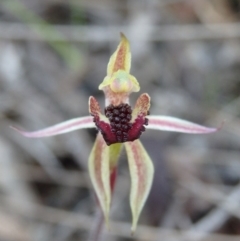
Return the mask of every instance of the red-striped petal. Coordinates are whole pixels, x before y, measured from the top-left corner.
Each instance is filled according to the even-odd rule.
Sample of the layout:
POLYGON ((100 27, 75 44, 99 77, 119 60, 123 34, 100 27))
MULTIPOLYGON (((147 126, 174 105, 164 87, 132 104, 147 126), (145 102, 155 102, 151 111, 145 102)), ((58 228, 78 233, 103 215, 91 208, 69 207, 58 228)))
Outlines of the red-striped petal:
POLYGON ((107 75, 109 76, 115 72, 119 70, 123 70, 129 73, 131 64, 131 57, 130 46, 128 40, 123 33, 120 33, 121 39, 121 41, 117 48, 117 49, 111 57, 108 64, 107 71, 107 75))
POLYGON ((52 136, 61 134, 73 131, 80 129, 89 128, 94 128, 95 126, 93 121, 93 117, 89 116, 85 116, 87 117, 82 117, 69 120, 65 122, 60 123, 50 127, 36 131, 30 132, 19 129, 15 127, 10 126, 10 127, 24 136, 31 138, 38 138, 52 136))
POLYGON ((173 117, 167 116, 154 116, 150 115, 152 116, 148 116, 148 124, 147 128, 150 129, 155 129, 165 131, 169 131, 186 133, 195 134, 205 134, 215 132, 220 129, 218 128, 211 128, 207 127, 194 123, 181 119, 173 117))
POLYGON ((109 212, 111 200, 111 190, 113 190, 115 182, 117 161, 121 150, 121 144, 114 144, 109 147, 106 144, 100 132, 97 137, 89 158, 89 171, 91 180, 99 201, 101 207, 103 211, 107 225, 108 227, 108 222, 109 212))
POLYGON ((109 157, 109 148, 100 134, 98 134, 94 145, 89 158, 89 172, 92 183, 98 198, 99 202, 104 214, 106 220, 107 226, 108 224, 108 219, 110 206, 111 196, 110 178, 109 157))
POLYGON ((133 233, 136 228, 140 213, 144 205, 150 190, 152 183, 154 172, 154 168, 151 160, 140 141, 136 140, 132 142, 125 142, 125 146, 127 153, 129 165, 131 180, 130 204, 132 212, 132 227, 131 229, 133 233))

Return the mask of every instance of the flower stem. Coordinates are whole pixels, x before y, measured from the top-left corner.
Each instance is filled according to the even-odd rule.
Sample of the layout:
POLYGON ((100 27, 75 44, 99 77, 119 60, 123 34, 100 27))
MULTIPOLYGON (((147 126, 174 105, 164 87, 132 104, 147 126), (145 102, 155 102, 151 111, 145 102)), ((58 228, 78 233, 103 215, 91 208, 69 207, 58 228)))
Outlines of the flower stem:
POLYGON ((101 209, 99 205, 98 207, 95 214, 95 218, 92 226, 89 232, 89 235, 87 240, 90 241, 99 241, 101 238, 102 229, 104 221, 104 217, 101 209))

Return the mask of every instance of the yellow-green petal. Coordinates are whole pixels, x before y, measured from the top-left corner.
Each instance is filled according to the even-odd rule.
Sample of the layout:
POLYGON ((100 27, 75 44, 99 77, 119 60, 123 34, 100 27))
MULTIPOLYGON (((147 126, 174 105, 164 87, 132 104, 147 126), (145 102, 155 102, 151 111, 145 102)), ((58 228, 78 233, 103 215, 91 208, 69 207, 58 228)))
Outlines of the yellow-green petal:
POLYGON ((114 94, 116 93, 125 94, 125 93, 129 94, 132 92, 137 92, 141 89, 140 88, 139 84, 136 78, 130 74, 131 60, 130 44, 125 35, 121 33, 121 40, 116 50, 110 58, 107 69, 107 75, 99 86, 99 89, 104 91, 106 95, 106 89, 110 89, 114 94), (105 88, 108 87, 110 88, 105 88))
POLYGON ((109 226, 109 213, 111 202, 111 191, 114 187, 115 181, 115 177, 113 177, 116 173, 116 169, 117 163, 121 149, 122 144, 118 143, 114 144, 110 146, 107 146, 101 134, 98 133, 96 140, 91 152, 89 159, 89 171, 91 180, 101 207, 103 211, 105 218, 107 226, 109 226))
POLYGON ((125 142, 125 146, 128 158, 129 167, 131 180, 130 203, 132 214, 132 234, 136 229, 137 223, 142 209, 145 203, 151 187, 153 179, 154 172, 154 168, 151 160, 149 156, 143 146, 139 140, 136 140, 132 142, 125 142))
POLYGON ((108 226, 110 204, 111 200, 110 176, 109 159, 109 148, 106 144, 100 132, 97 136, 96 140, 91 152, 89 159, 89 171, 91 180, 97 196, 101 207, 103 211, 105 218, 107 226, 108 226))
POLYGON ((123 70, 129 73, 131 65, 131 57, 129 41, 128 40, 123 33, 120 33, 121 39, 121 40, 116 50, 111 57, 108 64, 107 69, 107 75, 110 76, 115 72, 119 70, 123 70))

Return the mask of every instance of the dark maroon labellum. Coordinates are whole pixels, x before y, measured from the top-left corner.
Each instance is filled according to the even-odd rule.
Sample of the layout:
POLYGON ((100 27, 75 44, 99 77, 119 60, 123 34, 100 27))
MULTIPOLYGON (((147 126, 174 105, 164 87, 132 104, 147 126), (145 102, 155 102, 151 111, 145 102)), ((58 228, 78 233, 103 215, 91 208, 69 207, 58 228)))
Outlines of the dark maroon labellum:
POLYGON ((105 114, 108 119, 109 119, 111 127, 111 131, 114 133, 115 133, 116 138, 116 142, 124 142, 128 141, 128 130, 130 130, 133 124, 129 123, 132 117, 131 114, 132 114, 132 110, 130 105, 126 104, 121 104, 117 106, 109 105, 109 106, 105 108, 105 114))
POLYGON ((144 125, 148 125, 148 120, 143 115, 139 115, 134 121, 130 123, 130 122, 132 118, 132 111, 131 106, 125 103, 124 105, 123 103, 117 106, 110 105, 105 108, 105 114, 108 119, 109 119, 110 125, 101 121, 96 121, 94 117, 94 119, 99 130, 102 134, 104 139, 105 140, 107 145, 110 145, 116 143, 121 143, 129 141, 133 141, 139 138, 142 133, 145 129, 144 125))

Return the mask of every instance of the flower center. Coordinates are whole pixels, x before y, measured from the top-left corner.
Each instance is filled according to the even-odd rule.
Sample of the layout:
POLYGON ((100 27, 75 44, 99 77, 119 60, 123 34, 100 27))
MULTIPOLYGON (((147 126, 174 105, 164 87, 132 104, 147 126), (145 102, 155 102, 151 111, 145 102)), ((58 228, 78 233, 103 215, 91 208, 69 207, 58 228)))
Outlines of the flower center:
POLYGON ((94 116, 93 122, 94 121, 98 129, 102 134, 105 141, 108 146, 115 143, 121 143, 129 141, 133 141, 139 138, 142 133, 145 129, 144 125, 148 125, 148 120, 144 115, 140 115, 133 119, 132 118, 132 110, 130 104, 122 103, 116 106, 111 104, 105 108, 105 115, 109 121, 109 125, 105 122, 100 120, 98 116, 94 116))
POLYGON ((121 104, 117 106, 109 105, 109 106, 105 108, 105 114, 108 119, 109 119, 111 127, 111 131, 114 133, 115 133, 117 141, 120 142, 124 142, 128 141, 128 132, 131 128, 132 127, 132 123, 130 123, 130 121, 132 117, 132 110, 130 105, 121 103, 123 104, 121 104))

